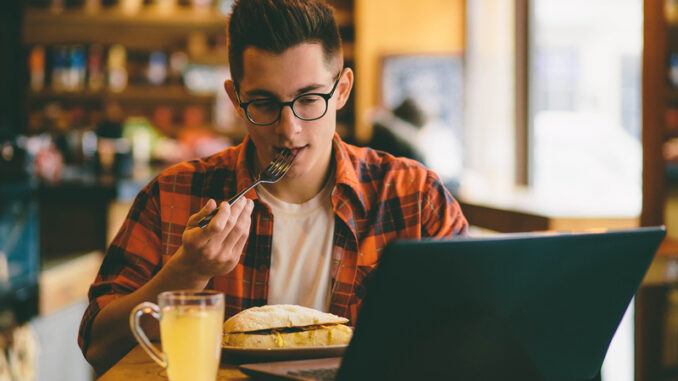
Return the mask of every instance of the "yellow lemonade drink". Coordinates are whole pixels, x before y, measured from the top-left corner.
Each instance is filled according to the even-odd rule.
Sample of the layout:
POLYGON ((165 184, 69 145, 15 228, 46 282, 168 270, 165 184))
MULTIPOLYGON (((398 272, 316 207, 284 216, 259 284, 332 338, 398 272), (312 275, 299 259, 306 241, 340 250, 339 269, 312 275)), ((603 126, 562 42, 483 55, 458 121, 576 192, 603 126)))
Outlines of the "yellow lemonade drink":
POLYGON ((162 347, 167 359, 167 373, 170 381, 215 381, 221 353, 222 326, 224 315, 223 306, 204 306, 200 307, 182 306, 165 306, 162 310, 160 325, 162 347))

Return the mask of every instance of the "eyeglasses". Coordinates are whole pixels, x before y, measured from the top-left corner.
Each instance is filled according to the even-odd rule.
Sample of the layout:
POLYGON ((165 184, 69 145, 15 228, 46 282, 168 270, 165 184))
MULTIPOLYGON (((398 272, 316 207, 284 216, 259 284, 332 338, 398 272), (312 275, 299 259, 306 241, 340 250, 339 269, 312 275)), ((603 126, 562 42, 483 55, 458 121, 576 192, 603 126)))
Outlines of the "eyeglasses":
POLYGON ((238 98, 239 106, 244 110, 247 117, 250 122, 256 125, 263 126, 271 125, 279 120, 284 106, 289 106, 296 117, 305 121, 310 121, 320 119, 326 114, 328 107, 328 102, 332 97, 337 87, 342 71, 340 71, 336 78, 334 85, 329 93, 306 93, 299 96, 288 102, 280 102, 271 98, 261 99, 257 99, 247 102, 240 102, 240 96, 236 90, 236 94, 238 98))

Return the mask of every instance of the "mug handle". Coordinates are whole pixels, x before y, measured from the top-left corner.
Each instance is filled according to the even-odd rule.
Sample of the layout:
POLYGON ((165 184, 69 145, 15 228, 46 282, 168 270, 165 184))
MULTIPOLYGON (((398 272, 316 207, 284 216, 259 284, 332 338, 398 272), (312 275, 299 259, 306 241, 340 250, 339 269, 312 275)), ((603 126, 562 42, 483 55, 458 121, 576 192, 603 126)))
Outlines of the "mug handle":
POLYGON ((134 336, 141 346, 151 358, 163 368, 167 368, 167 361, 165 355, 156 348, 149 340, 147 336, 140 327, 139 321, 142 315, 147 314, 151 314, 156 320, 160 321, 160 313, 159 308, 156 304, 149 302, 144 302, 134 307, 130 315, 130 327, 134 336))

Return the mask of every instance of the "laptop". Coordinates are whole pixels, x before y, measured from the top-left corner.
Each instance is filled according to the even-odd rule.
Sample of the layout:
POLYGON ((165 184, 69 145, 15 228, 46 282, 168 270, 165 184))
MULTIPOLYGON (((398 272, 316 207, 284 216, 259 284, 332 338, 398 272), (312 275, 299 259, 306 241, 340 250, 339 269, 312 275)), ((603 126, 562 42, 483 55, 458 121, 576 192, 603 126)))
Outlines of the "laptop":
POLYGON ((241 370, 256 379, 333 380, 437 380, 450 379, 473 380, 515 379, 526 380, 590 380, 598 374, 612 338, 629 304, 636 292, 665 234, 664 226, 595 233, 525 233, 446 240, 398 241, 387 245, 376 268, 367 284, 367 290, 352 339, 343 357, 241 365, 241 370))

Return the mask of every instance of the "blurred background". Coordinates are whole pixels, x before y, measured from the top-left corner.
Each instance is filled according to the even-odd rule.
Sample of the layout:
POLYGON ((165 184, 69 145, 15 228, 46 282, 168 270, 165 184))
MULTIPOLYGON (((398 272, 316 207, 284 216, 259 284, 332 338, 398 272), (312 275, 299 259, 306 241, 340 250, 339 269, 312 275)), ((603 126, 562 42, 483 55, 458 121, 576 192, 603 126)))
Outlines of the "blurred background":
MULTIPOLYGON (((460 203, 476 234, 545 230, 609 229, 667 224, 668 236, 617 333, 601 375, 606 380, 678 379, 678 234, 678 34, 678 0, 331 0, 342 37, 346 65, 354 69, 356 81, 349 103, 338 115, 337 131, 346 141, 417 159, 438 172, 460 203)), ((78 322, 85 307, 87 289, 97 271, 108 242, 116 232, 136 193, 159 171, 174 163, 214 153, 241 142, 247 131, 223 91, 223 82, 229 75, 225 28, 233 0, 3 0, 0 4, 0 347, 0 379, 25 380, 89 380, 93 376, 76 345, 78 322)))

